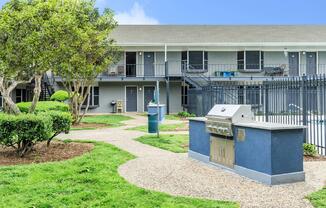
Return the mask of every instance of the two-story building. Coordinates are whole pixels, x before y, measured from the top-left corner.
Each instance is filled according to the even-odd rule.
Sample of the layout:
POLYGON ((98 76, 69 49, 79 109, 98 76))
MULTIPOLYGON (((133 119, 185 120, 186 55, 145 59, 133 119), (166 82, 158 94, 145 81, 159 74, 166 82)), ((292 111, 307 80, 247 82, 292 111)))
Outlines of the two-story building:
MULTIPOLYGON (((179 25, 121 25, 116 28, 112 36, 123 49, 123 56, 119 63, 114 66, 110 66, 107 71, 99 76, 96 84, 92 90, 91 108, 90 112, 103 113, 108 113, 112 111, 111 102, 119 100, 123 101, 123 111, 128 112, 143 112, 147 110, 147 105, 153 98, 157 80, 160 81, 160 101, 167 105, 169 112, 174 113, 181 111, 188 104, 187 91, 188 87, 199 87, 195 85, 202 79, 208 79, 212 81, 228 81, 265 80, 277 76, 299 76, 305 74, 318 74, 326 72, 326 26, 250 26, 179 25)), ((60 86, 60 78, 56 78, 57 86, 60 86)), ((16 95, 23 92, 18 89, 16 95)))

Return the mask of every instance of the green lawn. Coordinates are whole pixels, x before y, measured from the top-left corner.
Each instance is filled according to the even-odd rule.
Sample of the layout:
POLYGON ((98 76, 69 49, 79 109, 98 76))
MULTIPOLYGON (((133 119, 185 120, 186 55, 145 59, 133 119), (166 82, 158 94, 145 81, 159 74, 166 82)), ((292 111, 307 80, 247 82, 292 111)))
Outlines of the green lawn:
POLYGON ((146 190, 135 186, 127 182, 118 174, 117 169, 120 165, 134 158, 132 155, 110 145, 102 143, 94 143, 95 147, 93 151, 82 156, 70 160, 59 162, 39 164, 0 167, 0 207, 40 207, 44 208, 53 207, 108 207, 125 208, 129 207, 142 208, 162 207, 175 208, 183 208, 187 207, 196 208, 200 207, 204 208, 215 207, 225 208, 238 207, 236 203, 198 199, 183 197, 174 197, 167 194, 146 190))
POLYGON ((176 114, 171 114, 169 115, 165 115, 165 118, 168 120, 182 120, 182 118, 176 114))
MULTIPOLYGON (((104 124, 108 126, 106 127, 118 127, 123 125, 122 121, 124 121, 132 119, 132 117, 121 115, 98 115, 94 116, 85 116, 82 120, 81 122, 83 123, 100 124, 104 124)), ((76 127, 72 127, 71 130, 93 130, 97 128, 89 127, 82 128, 76 127)))
POLYGON ((159 139, 156 135, 147 135, 137 138, 136 140, 142 143, 154 146, 163 149, 177 153, 186 153, 188 150, 189 139, 189 135, 171 135, 161 134, 159 139))
POLYGON ((321 190, 317 192, 315 192, 313 193, 308 196, 307 197, 313 205, 314 207, 319 208, 325 208, 326 206, 326 187, 321 190))
MULTIPOLYGON (((181 123, 179 124, 163 124, 159 125, 160 131, 166 132, 167 131, 175 131, 179 129, 185 129, 186 132, 187 127, 187 123, 181 123)), ((132 128, 127 129, 130 130, 135 130, 145 132, 149 131, 148 130, 148 126, 146 125, 142 126, 140 126, 132 128)))

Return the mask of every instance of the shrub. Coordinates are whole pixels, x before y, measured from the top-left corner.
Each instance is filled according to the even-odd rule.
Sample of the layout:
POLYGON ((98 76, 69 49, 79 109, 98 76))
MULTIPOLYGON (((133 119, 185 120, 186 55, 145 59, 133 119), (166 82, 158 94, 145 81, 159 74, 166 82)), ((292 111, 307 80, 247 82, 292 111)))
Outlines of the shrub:
POLYGON ((63 132, 69 132, 72 122, 72 117, 70 113, 66 112, 52 111, 48 111, 50 112, 45 112, 38 114, 41 115, 46 116, 51 118, 52 122, 52 135, 48 138, 47 145, 49 146, 52 139, 58 135, 63 132))
POLYGON ((56 91, 51 97, 50 100, 53 101, 57 101, 61 102, 65 101, 69 99, 69 94, 68 92, 63 90, 58 90, 60 91, 56 91))
POLYGON ((21 157, 25 154, 30 151, 37 142, 46 141, 49 137, 52 131, 52 121, 49 116, 41 115, 29 114, 11 115, 0 113, 0 145, 16 148, 17 152, 21 157))
POLYGON ((182 111, 183 112, 180 112, 179 111, 178 116, 183 118, 194 117, 197 115, 189 113, 188 112, 182 111))
MULTIPOLYGON (((53 101, 39 101, 37 104, 35 111, 36 113, 43 112, 54 111, 69 112, 69 105, 61 102, 53 101)), ((31 105, 31 102, 20 102, 22 103, 18 103, 17 106, 20 110, 20 111, 24 113, 28 113, 31 105)))
POLYGON ((311 156, 316 156, 317 154, 317 150, 315 145, 311 144, 310 144, 304 143, 306 144, 303 144, 304 155, 311 156))

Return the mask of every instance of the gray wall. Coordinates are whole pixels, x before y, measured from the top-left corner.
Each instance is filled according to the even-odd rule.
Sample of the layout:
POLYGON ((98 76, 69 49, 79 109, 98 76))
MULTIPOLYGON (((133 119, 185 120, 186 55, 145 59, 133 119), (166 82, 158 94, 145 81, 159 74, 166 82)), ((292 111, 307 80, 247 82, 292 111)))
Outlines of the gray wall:
MULTIPOLYGON (((144 112, 143 105, 143 101, 144 99, 143 94, 144 86, 156 86, 156 82, 100 82, 98 86, 99 86, 99 107, 95 109, 90 109, 89 112, 92 113, 108 113, 112 112, 112 108, 111 108, 110 104, 112 100, 122 100, 124 103, 124 110, 126 109, 125 94, 125 90, 126 86, 137 86, 138 92, 137 103, 138 101, 137 108, 138 112, 144 112)), ((182 110, 181 101, 181 82, 170 82, 170 113, 176 113, 182 110)), ((162 104, 166 104, 166 95, 165 82, 160 82, 160 101, 162 104)))

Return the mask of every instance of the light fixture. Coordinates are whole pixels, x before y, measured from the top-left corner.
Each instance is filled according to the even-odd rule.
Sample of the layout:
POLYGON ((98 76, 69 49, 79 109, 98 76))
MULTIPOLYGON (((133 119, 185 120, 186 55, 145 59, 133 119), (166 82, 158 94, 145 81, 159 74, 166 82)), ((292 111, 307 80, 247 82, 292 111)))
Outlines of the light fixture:
POLYGON ((142 88, 140 86, 139 91, 142 91, 142 88))
POLYGON ((303 51, 302 54, 305 55, 306 53, 306 51, 303 51))
POLYGON ((288 56, 288 52, 287 48, 284 48, 284 54, 286 58, 288 56))
POLYGON ((142 56, 142 52, 139 52, 139 56, 142 56))

